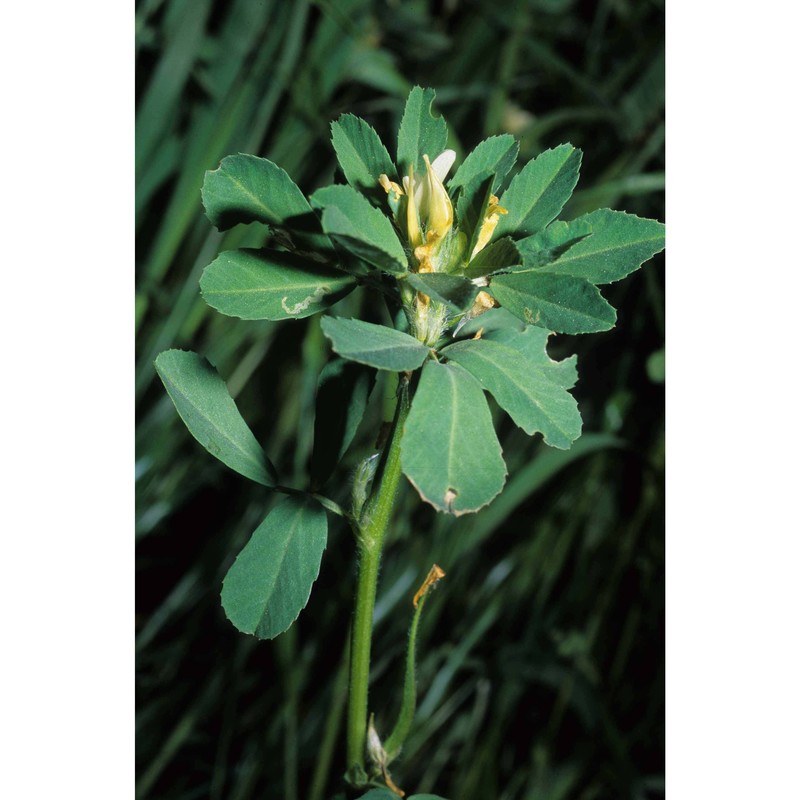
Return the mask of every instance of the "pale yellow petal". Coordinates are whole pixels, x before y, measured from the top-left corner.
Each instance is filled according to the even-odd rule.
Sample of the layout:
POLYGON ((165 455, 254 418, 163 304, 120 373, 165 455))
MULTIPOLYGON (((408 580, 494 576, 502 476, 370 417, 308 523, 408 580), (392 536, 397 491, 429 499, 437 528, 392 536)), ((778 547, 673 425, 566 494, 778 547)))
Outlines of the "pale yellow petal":
POLYGON ((443 238, 453 225, 453 208, 448 194, 441 181, 433 169, 427 155, 424 156, 427 169, 427 190, 426 194, 427 208, 427 230, 432 231, 439 237, 443 238))

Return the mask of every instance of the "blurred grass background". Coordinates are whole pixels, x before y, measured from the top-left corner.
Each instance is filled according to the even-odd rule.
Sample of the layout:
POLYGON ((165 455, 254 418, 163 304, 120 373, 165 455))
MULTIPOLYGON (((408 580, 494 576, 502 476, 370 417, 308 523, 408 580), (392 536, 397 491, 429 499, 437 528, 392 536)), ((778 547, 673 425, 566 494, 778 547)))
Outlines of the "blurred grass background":
MULTIPOLYGON (((308 192, 335 179, 328 123, 345 110, 365 117, 392 150, 406 93, 413 84, 436 87, 438 109, 449 121, 453 147, 463 154, 488 135, 509 131, 521 139, 520 163, 565 140, 585 149, 582 177, 565 219, 604 205, 663 220, 664 64, 663 2, 643 0, 510 0, 506 3, 210 0, 140 0, 136 6, 137 110, 136 146, 137 324, 137 796, 168 800, 273 798, 323 800, 338 792, 344 766, 342 662, 352 604, 354 553, 348 531, 334 522, 320 577, 295 627, 272 643, 237 634, 218 604, 222 576, 275 499, 208 456, 186 431, 151 368, 155 354, 169 347, 195 349, 216 364, 252 428, 287 481, 303 485, 312 441, 315 382, 329 355, 316 318, 284 324, 245 322, 215 314, 199 299, 198 276, 219 250, 262 244, 265 232, 253 226, 218 234, 203 217, 199 192, 204 173, 228 153, 251 152, 275 160, 308 192)), ((663 259, 659 257, 628 279, 603 291, 619 311, 618 327, 605 334, 551 339, 554 357, 579 353, 577 396, 585 423, 583 438, 568 453, 547 449, 497 414, 510 480, 502 496, 480 514, 455 520, 434 513, 407 488, 386 552, 379 590, 370 703, 384 732, 393 723, 412 594, 434 560, 449 573, 426 608, 420 631, 420 708, 414 731, 392 774, 410 792, 434 791, 453 800, 592 800, 596 798, 658 798, 664 795, 663 259)), ((380 381, 356 441, 332 485, 337 500, 356 459, 370 451, 383 410, 380 381)), ((357 291, 336 311, 370 317, 374 297, 357 291)))

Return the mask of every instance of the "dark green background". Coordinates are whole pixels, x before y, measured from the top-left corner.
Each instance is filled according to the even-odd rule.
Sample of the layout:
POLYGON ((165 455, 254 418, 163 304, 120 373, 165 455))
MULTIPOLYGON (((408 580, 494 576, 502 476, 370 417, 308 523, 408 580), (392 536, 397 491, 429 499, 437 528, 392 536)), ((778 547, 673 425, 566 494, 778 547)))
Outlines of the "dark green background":
MULTIPOLYGON (((352 601, 354 550, 347 531, 335 522, 311 602, 289 634, 262 644, 233 630, 218 605, 223 573, 276 499, 211 458, 188 435, 151 368, 156 353, 171 346, 195 349, 216 364, 257 436, 283 475, 302 485, 312 443, 315 382, 330 354, 316 318, 283 324, 247 322, 220 316, 199 299, 198 275, 220 249, 262 244, 264 232, 253 226, 219 235, 203 217, 199 192, 204 173, 230 152, 252 152, 278 162, 307 193, 335 179, 328 123, 345 110, 368 119, 392 150, 405 96, 412 85, 434 86, 456 150, 466 152, 487 135, 509 131, 521 138, 521 162, 564 140, 585 149, 581 182, 564 219, 604 205, 663 220, 663 6, 642 0, 505 2, 255 2, 251 0, 143 0, 137 4, 137 706, 137 766, 140 797, 173 799, 328 798, 340 789, 343 756, 341 664, 352 601)), ((585 423, 583 439, 568 453, 550 450, 495 413, 511 478, 503 495, 480 514, 455 520, 436 513, 407 488, 388 544, 379 592, 371 705, 385 731, 393 722, 412 593, 434 560, 449 573, 426 607, 420 634, 420 714, 394 777, 407 791, 434 791, 453 800, 550 800, 663 797, 664 696, 663 389, 656 363, 663 344, 663 258, 659 256, 630 278, 603 291, 620 312, 617 329, 600 335, 552 338, 552 355, 579 354, 577 396, 585 423)), ((340 500, 350 469, 372 447, 383 409, 380 381, 361 430, 330 491, 340 500)), ((342 313, 371 317, 376 298, 359 292, 346 299, 342 313)))

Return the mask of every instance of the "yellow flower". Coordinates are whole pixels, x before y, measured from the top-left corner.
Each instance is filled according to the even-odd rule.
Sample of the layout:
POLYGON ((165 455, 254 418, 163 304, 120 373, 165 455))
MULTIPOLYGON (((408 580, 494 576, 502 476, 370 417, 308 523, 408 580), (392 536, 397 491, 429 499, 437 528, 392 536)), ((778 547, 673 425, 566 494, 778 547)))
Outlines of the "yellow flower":
MULTIPOLYGON (((435 235, 437 239, 443 239, 453 225, 453 208, 448 194, 439 176, 429 160, 428 155, 423 156, 427 170, 427 174, 422 186, 421 198, 419 202, 420 217, 426 221, 426 229, 429 239, 431 234, 435 235)), ((446 151, 447 154, 454 151, 446 151)))
MULTIPOLYGON (((409 169, 409 175, 403 178, 403 188, 383 174, 379 178, 379 183, 389 195, 390 203, 397 213, 401 196, 406 196, 405 225, 409 242, 415 251, 419 248, 431 246, 443 239, 451 229, 454 221, 453 207, 443 181, 455 160, 455 151, 446 150, 431 162, 427 154, 423 155, 427 171, 424 176, 415 174, 413 163, 409 169)), ((430 253, 426 252, 416 256, 421 263, 430 253)))
POLYGON ((500 215, 504 215, 508 213, 507 209, 500 206, 498 197, 491 195, 484 220, 481 227, 476 244, 470 256, 470 260, 487 245, 499 221, 500 215))

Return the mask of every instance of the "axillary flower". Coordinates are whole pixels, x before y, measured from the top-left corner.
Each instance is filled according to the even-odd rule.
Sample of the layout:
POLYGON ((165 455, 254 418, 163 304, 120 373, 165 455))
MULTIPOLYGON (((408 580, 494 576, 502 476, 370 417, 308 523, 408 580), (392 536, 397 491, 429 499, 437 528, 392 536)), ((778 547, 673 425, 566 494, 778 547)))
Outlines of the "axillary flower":
POLYGON ((499 199, 496 195, 491 195, 485 216, 478 237, 477 241, 470 256, 471 259, 486 246, 489 242, 499 221, 501 215, 506 215, 509 211, 499 205, 499 199))
MULTIPOLYGON (((454 226, 454 215, 452 203, 443 183, 455 160, 455 151, 446 149, 432 163, 427 155, 422 155, 427 169, 424 175, 416 175, 412 163, 408 175, 403 177, 402 188, 385 174, 380 175, 379 182, 389 197, 389 203, 398 224, 404 231, 418 263, 418 272, 444 271, 454 271, 455 264, 437 264, 433 257, 437 254, 444 239, 454 226)), ((467 260, 471 259, 489 243, 501 216, 508 213, 506 209, 500 206, 498 197, 491 195, 476 242, 467 260)), ((457 255, 463 258, 463 253, 457 249, 457 255)))
MULTIPOLYGON (((501 216, 507 213, 495 195, 491 196, 479 228, 471 252, 467 252, 467 235, 455 225, 453 204, 443 183, 455 160, 455 151, 445 150, 431 162, 427 154, 423 155, 425 174, 416 173, 412 163, 407 175, 402 178, 402 187, 384 174, 379 175, 379 183, 387 193, 388 201, 398 227, 405 236, 413 256, 412 271, 419 273, 438 273, 462 274, 468 262, 489 243, 501 216)), ((447 325, 448 310, 439 304, 431 304, 429 297, 422 292, 412 294, 406 293, 405 304, 414 333, 420 340, 432 345, 447 325)), ((494 300, 483 290, 467 313, 466 319, 481 313, 494 305, 494 300)))

